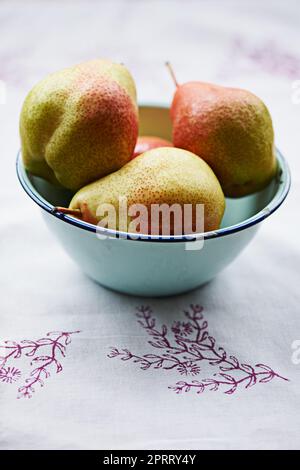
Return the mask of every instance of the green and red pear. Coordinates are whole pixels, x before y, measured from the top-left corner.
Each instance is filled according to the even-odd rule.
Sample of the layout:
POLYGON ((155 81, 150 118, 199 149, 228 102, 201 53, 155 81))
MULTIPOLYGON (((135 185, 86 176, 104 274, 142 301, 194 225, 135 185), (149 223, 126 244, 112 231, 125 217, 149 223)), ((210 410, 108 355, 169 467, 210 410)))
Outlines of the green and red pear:
POLYGON ((229 197, 240 197, 260 190, 267 186, 274 176, 277 168, 274 144, 274 134, 271 116, 266 106, 261 99, 247 90, 225 87, 198 81, 193 81, 180 85, 175 81, 176 89, 171 108, 171 117, 173 125, 173 146, 188 150, 198 155, 210 165, 220 182, 225 195, 229 197))
POLYGON ((88 183, 119 169, 131 159, 138 135, 138 115, 135 84, 128 70, 122 65, 105 60, 92 60, 49 75, 32 89, 25 100, 20 117, 20 130, 22 149, 22 155, 25 167, 32 173, 52 181, 57 181, 63 186, 75 191, 88 183))

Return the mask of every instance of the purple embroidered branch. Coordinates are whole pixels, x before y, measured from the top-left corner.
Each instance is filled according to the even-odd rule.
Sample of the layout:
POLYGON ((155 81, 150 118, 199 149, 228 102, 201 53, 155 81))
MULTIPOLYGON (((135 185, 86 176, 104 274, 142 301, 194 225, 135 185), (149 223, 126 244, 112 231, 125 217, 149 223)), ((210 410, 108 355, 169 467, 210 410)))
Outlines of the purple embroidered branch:
POLYGON ((226 394, 233 394, 240 384, 244 383, 246 389, 256 384, 257 382, 262 383, 266 383, 270 381, 275 377, 280 378, 285 381, 289 380, 276 373, 268 366, 261 364, 256 364, 255 367, 265 370, 263 371, 254 371, 243 377, 244 378, 237 379, 233 376, 224 373, 214 374, 215 379, 211 378, 200 381, 196 381, 186 382, 182 381, 178 382, 173 386, 168 387, 176 392, 176 393, 187 392, 194 388, 198 394, 203 393, 207 387, 211 391, 218 391, 220 386, 228 386, 224 392, 226 394))
POLYGON ((112 349, 108 357, 111 358, 119 356, 122 361, 133 360, 134 363, 139 363, 141 370, 146 370, 152 367, 156 369, 162 368, 166 370, 170 370, 176 368, 180 373, 185 375, 189 374, 192 375, 196 375, 200 372, 200 368, 195 364, 191 361, 187 361, 183 363, 175 356, 168 354, 159 355, 153 354, 146 354, 142 356, 138 356, 131 353, 128 349, 124 349, 120 351, 116 348, 112 348, 112 349))
POLYGON ((161 332, 155 328, 156 322, 152 315, 152 310, 148 307, 142 306, 137 308, 137 312, 138 322, 147 332, 151 336, 152 336, 155 341, 149 341, 149 344, 157 348, 172 348, 167 338, 167 333, 168 331, 166 326, 162 325, 161 332))
MULTIPOLYGON (((187 322, 175 321, 171 329, 173 336, 173 344, 167 339, 168 330, 166 325, 162 325, 161 331, 156 328, 156 322, 152 315, 151 308, 142 306, 137 309, 138 322, 147 332, 153 339, 147 342, 154 348, 164 350, 163 354, 146 354, 142 356, 133 355, 127 348, 120 351, 114 347, 108 357, 112 358, 118 356, 124 361, 132 359, 134 362, 139 364, 141 369, 145 370, 151 368, 176 369, 181 375, 197 375, 201 369, 197 363, 204 360, 210 360, 212 364, 220 363, 223 359, 223 355, 219 353, 217 357, 205 357, 202 352, 211 348, 215 342, 214 338, 210 337, 207 331, 208 323, 203 318, 203 308, 198 305, 191 305, 189 310, 184 312, 188 320, 187 322), (205 340, 209 340, 206 345, 205 340), (194 337, 190 336, 194 333, 194 337)), ((222 347, 220 350, 223 353, 222 347)))
POLYGON ((47 334, 45 338, 42 338, 36 341, 24 340, 18 343, 11 341, 5 341, 4 346, 0 346, 1 349, 4 349, 5 354, 0 357, 0 373, 3 369, 9 359, 19 359, 22 355, 33 358, 30 364, 33 365, 38 365, 31 372, 29 377, 25 380, 25 384, 18 389, 19 394, 18 398, 24 397, 31 398, 31 397, 35 390, 34 386, 38 384, 42 387, 44 384, 44 379, 47 379, 50 375, 50 369, 54 369, 56 373, 62 372, 62 366, 58 359, 59 356, 65 357, 66 346, 71 343, 71 335, 80 332, 78 331, 73 332, 51 332, 47 334))
MULTIPOLYGON (((180 342, 175 341, 180 347, 172 346, 167 337, 168 331, 166 325, 162 325, 161 331, 156 328, 156 322, 152 315, 151 308, 142 306, 137 309, 138 323, 142 326, 153 339, 147 342, 153 347, 159 349, 163 349, 165 353, 159 354, 147 354, 140 356, 131 353, 127 348, 120 351, 116 348, 112 348, 111 353, 107 356, 111 358, 118 356, 124 361, 130 360, 132 359, 134 363, 138 363, 141 369, 145 370, 151 367, 156 369, 161 368, 168 370, 176 368, 180 374, 185 374, 196 375, 201 371, 195 362, 192 354, 191 357, 186 356, 185 361, 176 356, 184 352, 190 352, 184 347, 184 343, 180 346, 180 342)), ((194 315, 193 317, 195 322, 201 320, 201 313, 202 309, 195 307, 194 315)), ((189 330, 192 331, 192 325, 186 324, 185 329, 187 335, 189 330)), ((197 324, 197 328, 201 329, 206 328, 207 325, 201 326, 197 324)), ((179 325, 174 329, 177 331, 179 325)))
POLYGON ((241 383, 247 389, 258 382, 263 383, 270 382, 274 377, 289 380, 277 374, 269 367, 263 364, 258 364, 254 367, 248 364, 240 363, 235 356, 228 356, 225 350, 221 347, 217 347, 215 338, 209 335, 207 322, 202 315, 203 308, 198 305, 191 305, 189 310, 184 312, 188 321, 175 321, 171 329, 174 339, 168 339, 168 330, 165 324, 160 330, 156 326, 156 322, 149 307, 142 306, 137 309, 138 324, 152 337, 148 344, 155 348, 163 351, 159 354, 146 354, 141 356, 133 354, 127 349, 120 350, 114 347, 108 355, 109 358, 119 357, 123 361, 131 360, 139 365, 141 369, 146 370, 151 368, 155 369, 176 370, 182 375, 198 375, 201 370, 199 363, 206 362, 211 366, 218 366, 220 372, 213 374, 213 378, 187 382, 181 381, 170 387, 178 393, 196 388, 198 393, 202 393, 206 388, 211 391, 216 391, 222 386, 226 388, 224 393, 233 394, 241 383))

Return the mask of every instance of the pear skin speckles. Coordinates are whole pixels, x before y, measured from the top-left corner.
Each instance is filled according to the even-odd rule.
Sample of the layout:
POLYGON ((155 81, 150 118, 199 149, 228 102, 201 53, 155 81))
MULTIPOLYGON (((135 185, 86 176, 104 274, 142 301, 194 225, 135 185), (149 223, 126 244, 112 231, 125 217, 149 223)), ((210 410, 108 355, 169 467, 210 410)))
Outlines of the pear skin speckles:
POLYGON ((175 146, 188 150, 200 156, 210 165, 218 178, 225 194, 230 197, 238 197, 255 192, 263 188, 269 183, 276 173, 276 161, 274 149, 274 135, 271 117, 265 104, 256 96, 246 90, 227 88, 200 82, 189 82, 178 87, 174 97, 171 109, 171 116, 173 123, 173 141, 175 146))
POLYGON ((23 160, 26 168, 33 173, 51 180, 55 178, 64 186, 74 191, 96 179, 118 169, 130 160, 135 146, 138 132, 138 116, 134 81, 125 67, 105 60, 94 60, 52 74, 34 87, 25 99, 20 118, 20 130, 23 160))
POLYGON ((132 204, 142 204, 150 210, 152 204, 180 204, 183 208, 183 204, 190 204, 194 207, 198 204, 204 204, 205 214, 205 232, 219 228, 225 210, 225 199, 220 185, 212 170, 202 159, 188 151, 169 147, 164 147, 151 150, 138 156, 114 173, 86 186, 77 192, 70 203, 70 209, 81 209, 86 203, 90 211, 99 223, 100 219, 97 215, 97 210, 100 204, 112 204, 118 210, 120 197, 126 196, 128 207, 132 204))

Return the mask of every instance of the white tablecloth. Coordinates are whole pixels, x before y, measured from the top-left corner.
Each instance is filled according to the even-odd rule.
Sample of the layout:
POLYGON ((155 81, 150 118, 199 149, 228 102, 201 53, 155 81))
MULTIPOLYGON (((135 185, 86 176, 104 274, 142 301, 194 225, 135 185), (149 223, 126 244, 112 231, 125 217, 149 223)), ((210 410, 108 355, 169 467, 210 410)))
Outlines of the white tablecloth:
POLYGON ((299 236, 299 138, 300 106, 297 93, 300 77, 299 26, 300 6, 298 1, 248 1, 203 1, 13 2, 0 2, 0 51, 1 216, 0 343, 0 449, 136 449, 166 449, 299 448, 300 424, 299 407, 300 369, 298 349, 300 341, 299 236), (174 88, 163 64, 166 59, 172 61, 179 81, 199 79, 249 88, 265 100, 273 116, 277 144, 290 163, 293 179, 292 189, 285 204, 263 224, 256 238, 237 260, 211 283, 189 294, 160 300, 132 298, 108 291, 86 278, 68 257, 45 227, 38 209, 20 188, 15 175, 15 158, 19 146, 18 117, 22 101, 32 85, 49 72, 93 57, 108 57, 126 63, 135 77, 140 101, 170 102, 174 88), (191 353, 189 340, 208 331, 215 340, 207 338, 191 353), (208 344, 205 353, 199 346, 208 344))

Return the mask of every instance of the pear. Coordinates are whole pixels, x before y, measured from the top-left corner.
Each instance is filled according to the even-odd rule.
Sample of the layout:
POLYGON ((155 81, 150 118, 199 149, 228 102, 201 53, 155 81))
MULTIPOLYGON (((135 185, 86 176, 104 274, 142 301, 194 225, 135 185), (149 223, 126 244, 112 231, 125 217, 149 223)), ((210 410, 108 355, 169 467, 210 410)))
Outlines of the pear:
POLYGON ((173 146, 172 142, 162 138, 154 136, 139 136, 137 140, 137 141, 132 158, 134 158, 139 155, 146 152, 147 151, 155 148, 164 147, 173 147, 173 146))
POLYGON ((266 106, 261 99, 246 90, 234 88, 229 88, 203 82, 193 81, 177 86, 171 108, 171 117, 173 125, 173 140, 174 146, 188 150, 198 155, 210 165, 219 180, 226 196, 231 197, 241 197, 263 189, 274 177, 277 167, 274 149, 274 135, 271 116, 266 106))
POLYGON ((128 225, 133 219, 129 214, 126 227, 120 226, 117 220, 116 227, 105 225, 109 228, 142 233, 163 234, 179 234, 174 230, 174 225, 170 224, 170 233, 162 233, 161 225, 153 227, 153 221, 150 216, 152 207, 156 205, 167 204, 170 208, 174 203, 184 210, 184 204, 189 204, 192 208, 192 226, 194 231, 197 223, 196 218, 196 205, 201 203, 204 207, 204 230, 209 231, 219 228, 225 208, 225 199, 220 185, 212 170, 202 159, 190 152, 180 149, 168 147, 163 147, 147 151, 132 160, 119 170, 86 186, 77 192, 71 202, 67 213, 81 214, 82 220, 96 224, 103 220, 103 212, 99 213, 99 208, 107 204, 114 208, 119 216, 120 200, 126 198, 127 208, 137 204, 145 206, 148 212, 146 216, 148 225, 145 231, 136 226, 136 230, 128 229, 128 225))
POLYGON ((93 60, 63 70, 50 75, 38 83, 29 93, 23 105, 20 118, 20 132, 24 165, 29 172, 52 181, 57 181, 63 186, 74 191, 88 183, 119 169, 131 159, 137 139, 138 127, 138 117, 135 84, 128 70, 122 65, 105 60, 93 60))

